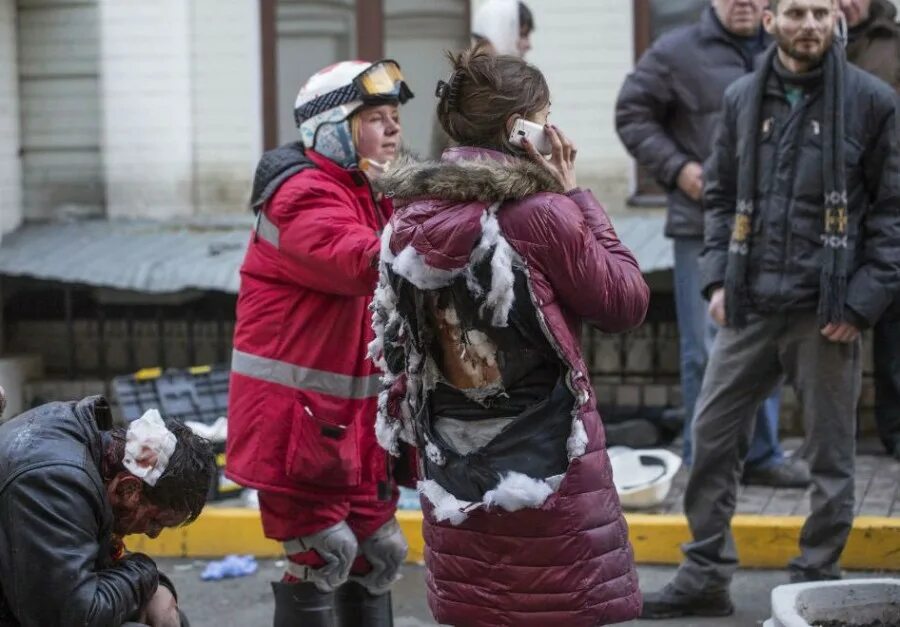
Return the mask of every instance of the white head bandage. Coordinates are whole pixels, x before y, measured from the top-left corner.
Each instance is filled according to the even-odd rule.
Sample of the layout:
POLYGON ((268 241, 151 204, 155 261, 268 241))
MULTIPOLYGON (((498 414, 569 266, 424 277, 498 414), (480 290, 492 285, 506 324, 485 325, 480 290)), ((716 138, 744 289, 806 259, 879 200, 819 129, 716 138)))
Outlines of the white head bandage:
POLYGON ((168 430, 158 410, 150 409, 142 417, 132 422, 127 429, 125 452, 123 464, 129 472, 151 486, 155 486, 161 475, 165 472, 170 459, 176 448, 177 440, 174 434, 168 430))

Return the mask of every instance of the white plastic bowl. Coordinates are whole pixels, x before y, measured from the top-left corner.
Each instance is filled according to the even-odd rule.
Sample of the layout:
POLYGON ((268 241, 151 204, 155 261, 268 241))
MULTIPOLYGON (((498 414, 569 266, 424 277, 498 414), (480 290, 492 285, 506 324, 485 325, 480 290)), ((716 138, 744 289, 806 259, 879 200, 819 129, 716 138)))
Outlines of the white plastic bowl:
POLYGON ((612 467, 613 480, 622 505, 627 508, 647 508, 656 506, 663 502, 671 489, 673 479, 683 463, 679 456, 665 449, 633 449, 626 447, 612 447, 608 451, 612 467))

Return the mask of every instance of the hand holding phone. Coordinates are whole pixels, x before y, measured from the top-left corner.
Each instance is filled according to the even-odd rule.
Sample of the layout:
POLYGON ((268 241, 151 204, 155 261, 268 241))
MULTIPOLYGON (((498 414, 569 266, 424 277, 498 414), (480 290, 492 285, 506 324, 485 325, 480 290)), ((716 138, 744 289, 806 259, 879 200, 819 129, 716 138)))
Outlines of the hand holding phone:
POLYGON ((552 151, 552 144, 542 125, 536 123, 520 117, 516 119, 508 139, 511 144, 518 147, 523 148, 522 139, 527 139, 541 155, 550 155, 552 151))
POLYGON ((544 132, 544 136, 550 145, 550 152, 549 156, 540 153, 530 137, 520 136, 520 142, 525 142, 523 146, 528 156, 537 164, 548 171, 552 176, 558 180, 564 191, 569 191, 577 187, 575 168, 577 149, 571 140, 561 131, 553 125, 546 125, 544 132))

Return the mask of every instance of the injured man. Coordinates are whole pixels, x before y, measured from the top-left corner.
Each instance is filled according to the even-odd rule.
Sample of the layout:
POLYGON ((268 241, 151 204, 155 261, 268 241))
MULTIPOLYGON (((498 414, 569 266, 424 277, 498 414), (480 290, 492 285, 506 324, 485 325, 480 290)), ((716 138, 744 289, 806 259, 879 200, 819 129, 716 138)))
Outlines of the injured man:
POLYGON ((176 420, 165 420, 153 409, 127 427, 113 427, 107 400, 95 395, 76 402, 54 402, 34 408, 0 425, 0 627, 26 626, 45 627, 142 625, 176 627, 189 624, 179 609, 174 588, 147 555, 125 551, 123 537, 135 533, 156 537, 165 527, 175 527, 194 520, 203 509, 216 469, 211 445, 176 420))

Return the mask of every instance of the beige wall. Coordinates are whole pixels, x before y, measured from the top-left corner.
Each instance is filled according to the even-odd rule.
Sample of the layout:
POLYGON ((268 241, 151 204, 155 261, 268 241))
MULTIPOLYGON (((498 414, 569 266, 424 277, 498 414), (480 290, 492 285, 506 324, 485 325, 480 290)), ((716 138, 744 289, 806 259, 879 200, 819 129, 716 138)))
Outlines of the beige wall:
POLYGON ((202 213, 231 213, 245 211, 254 167, 262 146, 259 22, 257 1, 157 0, 148 3, 135 0, 100 0, 102 52, 101 62, 105 176, 109 217, 186 217, 202 213))
POLYGON ((191 0, 192 12, 191 51, 191 73, 194 174, 193 179, 195 212, 207 214, 246 212, 254 167, 262 149, 261 72, 258 1, 191 0))
POLYGON ((0 0, 0 236, 15 229, 22 219, 21 195, 21 173, 18 152, 20 143, 19 134, 19 113, 18 100, 16 24, 15 0, 0 0))

